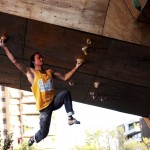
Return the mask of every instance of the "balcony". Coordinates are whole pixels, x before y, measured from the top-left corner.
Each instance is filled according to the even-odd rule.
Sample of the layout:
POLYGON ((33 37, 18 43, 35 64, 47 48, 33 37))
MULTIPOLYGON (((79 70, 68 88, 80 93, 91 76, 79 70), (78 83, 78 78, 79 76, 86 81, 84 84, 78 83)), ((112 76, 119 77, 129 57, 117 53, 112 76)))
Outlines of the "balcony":
POLYGON ((139 126, 136 126, 131 129, 129 129, 129 130, 124 132, 125 137, 126 136, 130 136, 138 133, 142 131, 141 130, 139 126))

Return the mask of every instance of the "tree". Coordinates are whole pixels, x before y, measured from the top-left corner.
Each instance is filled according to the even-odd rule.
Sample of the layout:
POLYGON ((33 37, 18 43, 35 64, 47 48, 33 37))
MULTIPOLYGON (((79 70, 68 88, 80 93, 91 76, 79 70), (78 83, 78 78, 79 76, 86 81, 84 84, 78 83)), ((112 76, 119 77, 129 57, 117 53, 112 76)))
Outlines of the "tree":
POLYGON ((124 145, 124 144, 127 140, 127 138, 124 134, 124 130, 122 126, 120 126, 116 128, 116 138, 118 141, 118 149, 121 150, 125 150, 124 145))
POLYGON ((34 146, 29 147, 27 142, 22 142, 24 143, 19 144, 17 148, 14 148, 14 150, 39 150, 39 148, 34 146))
POLYGON ((101 147, 100 140, 99 139, 101 135, 102 137, 103 131, 99 130, 98 130, 92 133, 90 131, 86 131, 86 137, 87 135, 86 141, 86 145, 90 146, 88 147, 94 146, 92 147, 96 148, 100 149, 101 147))
POLYGON ((111 131, 109 130, 104 131, 100 130, 97 130, 93 132, 89 131, 87 131, 85 132, 86 136, 85 143, 83 146, 76 146, 71 150, 150 150, 150 138, 142 138, 144 139, 140 142, 136 141, 133 139, 127 139, 126 135, 125 137, 124 135, 124 131, 122 127, 117 127, 116 129, 111 131))
POLYGON ((143 142, 147 148, 149 150, 150 150, 150 138, 143 138, 143 142))
POLYGON ((112 149, 110 148, 115 146, 116 147, 115 143, 116 144, 118 143, 114 142, 116 139, 116 131, 108 131, 110 130, 104 131, 101 130, 97 130, 93 132, 88 131, 84 132, 86 133, 85 145, 83 146, 76 146, 72 149, 75 150, 110 150, 112 149))
POLYGON ((143 141, 142 142, 134 141, 134 139, 130 139, 127 141, 126 142, 124 146, 125 148, 125 150, 150 150, 150 138, 143 138, 143 141))
MULTIPOLYGON (((12 133, 10 134, 6 133, 6 138, 3 140, 4 139, 0 139, 0 148, 2 150, 7 150, 11 148, 12 146, 12 142, 13 142, 12 138, 13 134, 12 133)), ((0 138, 1 138, 1 130, 0 132, 0 138)))

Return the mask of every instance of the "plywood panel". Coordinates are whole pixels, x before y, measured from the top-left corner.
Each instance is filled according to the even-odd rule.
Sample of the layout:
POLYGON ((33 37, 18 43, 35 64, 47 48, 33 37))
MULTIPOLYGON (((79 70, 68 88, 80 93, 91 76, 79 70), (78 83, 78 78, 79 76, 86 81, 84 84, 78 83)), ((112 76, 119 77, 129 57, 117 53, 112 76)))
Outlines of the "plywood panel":
MULTIPOLYGON (((85 103, 89 104, 106 108, 110 109, 112 104, 113 104, 114 108, 121 112, 131 113, 131 115, 134 108, 134 114, 139 115, 148 116, 149 112, 145 110, 145 109, 149 110, 148 109, 150 106, 148 100, 150 97, 150 93, 149 95, 150 89, 146 88, 144 89, 141 87, 136 86, 128 84, 115 81, 107 79, 101 78, 99 78, 100 83, 101 83, 99 88, 97 89, 94 88, 92 84, 87 95, 85 103), (91 91, 95 91, 97 92, 97 96, 94 100, 90 94, 91 91), (128 109, 128 112, 125 111, 128 109)), ((96 79, 97 81, 97 78, 96 79)))
POLYGON ((78 0, 66 1, 62 0, 58 1, 50 0, 42 1, 44 0, 12 0, 14 1, 6 0, 0 0, 0 11, 3 12, 27 18, 44 22, 48 23, 62 26, 70 28, 78 29, 84 31, 92 33, 101 34, 102 29, 104 24, 106 14, 109 0, 90 0, 92 1, 82 0, 83 1, 78 0))
MULTIPOLYGON (((149 47, 141 46, 96 35, 88 33, 53 25, 17 17, 12 17, 9 22, 10 15, 3 14, 0 16, 4 21, 5 26, 3 26, 3 22, 0 22, 0 26, 4 29, 9 29, 10 23, 11 25, 9 32, 11 36, 8 42, 8 46, 21 62, 21 59, 27 65, 29 65, 29 57, 36 51, 40 51, 45 60, 45 68, 51 68, 62 73, 66 73, 75 66, 75 57, 83 53, 81 50, 87 38, 91 38, 92 43, 88 50, 88 54, 85 58, 89 61, 82 66, 73 77, 75 81, 75 86, 70 88, 69 83, 56 80, 55 85, 58 92, 61 90, 70 89, 74 100, 80 102, 107 108, 119 111, 142 115, 144 116, 149 115, 150 83, 150 71, 148 70, 150 63, 150 51, 149 47), (99 94, 108 97, 108 101, 102 103, 98 99, 95 101, 91 101, 91 97, 89 94, 90 90, 93 90, 93 81, 98 78, 102 79, 102 86, 98 90, 99 94), (144 108, 142 112, 140 108, 144 108)), ((29 90, 31 85, 28 82, 25 76, 21 73, 15 67, 8 59, 3 51, 0 51, 1 60, 2 64, 0 78, 1 84, 6 85, 8 84, 13 87, 29 90)))
POLYGON ((150 63, 150 52, 148 47, 144 47, 127 43, 129 44, 119 41, 112 41, 106 56, 103 62, 104 63, 99 66, 99 70, 98 75, 101 76, 108 78, 112 78, 111 79, 133 84, 146 87, 150 87, 150 72, 147 68, 149 67, 150 63))
POLYGON ((124 0, 124 1, 129 9, 131 13, 131 14, 134 18, 136 21, 140 13, 140 11, 135 8, 132 3, 132 0, 124 0))
POLYGON ((139 1, 141 5, 142 11, 143 9, 147 3, 149 1, 147 0, 139 0, 139 1))
MULTIPOLYGON (((55 87, 56 91, 59 92, 63 90, 69 90, 71 93, 73 101, 74 101, 78 102, 83 103, 85 102, 86 94, 87 94, 90 87, 91 83, 93 79, 93 76, 91 76, 77 72, 78 73, 75 73, 73 77, 69 80, 66 82, 54 79, 55 87), (74 86, 70 86, 69 84, 70 80, 72 82, 74 82, 74 86)), ((65 70, 63 71, 59 69, 56 69, 60 72, 63 73, 67 73, 68 70, 65 70)), ((54 69, 56 70, 55 67, 54 69)))
POLYGON ((111 40, 104 38, 95 35, 69 29, 61 27, 48 24, 44 24, 39 22, 29 20, 28 24, 25 43, 26 43, 26 47, 24 52, 25 58, 25 59, 29 59, 32 54, 37 51, 41 52, 44 58, 46 64, 62 68, 66 68, 70 69, 75 66, 77 57, 80 57, 85 59, 88 60, 86 64, 79 70, 88 74, 96 74, 98 66, 98 61, 103 61, 103 54, 104 56, 111 40), (84 45, 85 45, 87 37, 88 38, 92 39, 92 44, 88 50, 88 54, 86 57, 84 54, 82 50, 81 50, 84 45), (100 55, 101 59, 98 59, 100 55))
MULTIPOLYGON (((137 20, 139 16, 141 13, 140 11, 135 8, 132 2, 132 0, 124 0, 124 1, 128 7, 131 13, 135 20, 137 20)), ((147 2, 147 0, 139 0, 139 2, 141 6, 141 10, 143 11, 143 9, 145 6, 147 2)))
POLYGON ((106 19, 104 28, 103 33, 104 36, 113 38, 134 43, 136 43, 140 44, 141 40, 142 33, 139 28, 137 23, 135 21, 128 8, 125 4, 123 0, 118 0, 116 4, 116 0, 111 0, 109 6, 106 19))
POLYGON ((12 87, 20 89, 20 73, 13 64, 9 61, 8 62, 8 58, 6 56, 0 55, 1 64, 0 71, 1 71, 0 74, 0 85, 3 85, 8 87, 12 87))
MULTIPOLYGON (((24 54, 23 52, 24 46, 24 39, 26 27, 26 19, 15 16, 10 15, 6 14, 0 13, 0 35, 4 34, 8 35, 8 40, 6 44, 9 48, 10 50, 19 61, 23 61, 22 60, 24 54)), ((6 55, 5 51, 0 48, 1 66, 0 71, 1 69, 0 78, 1 85, 4 85, 9 87, 20 88, 20 72, 11 62, 6 55)))
MULTIPOLYGON (((141 42, 142 36, 142 31, 135 19, 139 13, 133 7, 130 1, 118 0, 116 4, 115 0, 108 1, 110 0, 95 0, 89 1, 85 0, 81 1, 77 0, 67 1, 41 0, 35 1, 37 0, 12 0, 14 1, 6 0, 0 0, 0 11, 3 12, 23 17, 48 23, 78 30, 105 36, 130 42, 140 44, 145 44, 149 47, 149 43, 141 42)), ((149 14, 148 12, 149 8, 144 9, 144 13, 149 14)), ((140 18, 146 18, 145 17, 138 17, 140 18)), ((141 21, 143 19, 137 19, 141 21)), ((143 6, 143 1, 141 0, 143 6)))
MULTIPOLYGON (((145 3, 144 7, 137 20, 140 21, 150 24, 150 16, 149 18, 150 10, 150 1, 148 1, 146 0, 145 3)), ((144 1, 145 0, 143 0, 143 1, 144 1)))
MULTIPOLYGON (((26 23, 27 20, 23 18, 19 17, 6 14, 2 13, 0 13, 0 35, 5 34, 7 35, 9 39, 8 40, 7 45, 12 48, 11 49, 12 53, 14 53, 17 58, 22 57, 23 55, 24 38, 25 35, 26 23)), ((5 54, 4 51, 0 51, 0 54, 5 54)))
POLYGON ((140 28, 142 32, 141 46, 142 45, 144 45, 150 47, 150 25, 148 24, 142 24, 141 23, 140 28))

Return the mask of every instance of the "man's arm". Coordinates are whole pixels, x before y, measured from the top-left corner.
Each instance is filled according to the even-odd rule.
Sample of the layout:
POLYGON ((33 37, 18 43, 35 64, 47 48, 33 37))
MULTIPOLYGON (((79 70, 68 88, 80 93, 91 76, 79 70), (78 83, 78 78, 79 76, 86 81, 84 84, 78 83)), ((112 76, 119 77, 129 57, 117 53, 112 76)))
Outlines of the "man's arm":
POLYGON ((27 69, 28 69, 23 63, 19 62, 18 61, 13 55, 10 51, 6 46, 7 45, 5 45, 3 40, 0 40, 0 47, 2 47, 5 51, 8 57, 13 64, 15 64, 16 67, 26 75, 27 73, 27 69))
POLYGON ((77 62, 76 66, 69 72, 64 75, 60 74, 62 73, 57 72, 53 72, 53 74, 55 77, 64 81, 66 81, 72 77, 73 75, 82 64, 83 63, 79 63, 77 62))

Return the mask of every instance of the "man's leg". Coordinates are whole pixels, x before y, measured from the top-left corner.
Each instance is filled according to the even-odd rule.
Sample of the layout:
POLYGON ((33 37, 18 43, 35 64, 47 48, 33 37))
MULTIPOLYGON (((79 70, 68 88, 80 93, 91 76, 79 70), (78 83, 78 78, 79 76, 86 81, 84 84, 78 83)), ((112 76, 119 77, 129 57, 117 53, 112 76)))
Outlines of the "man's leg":
POLYGON ((50 104, 49 106, 41 111, 40 112, 40 128, 38 132, 36 133, 34 137, 31 137, 28 143, 29 147, 30 146, 35 142, 37 143, 39 142, 47 136, 49 132, 49 129, 51 120, 52 112, 52 108, 50 104))
POLYGON ((60 106, 61 108, 64 103, 65 107, 68 117, 68 124, 70 125, 75 124, 79 124, 81 123, 71 116, 74 114, 74 113, 72 105, 72 98, 70 92, 68 90, 64 90, 66 91, 63 91, 56 95, 56 96, 53 103, 53 110, 56 110, 60 108, 60 106))

